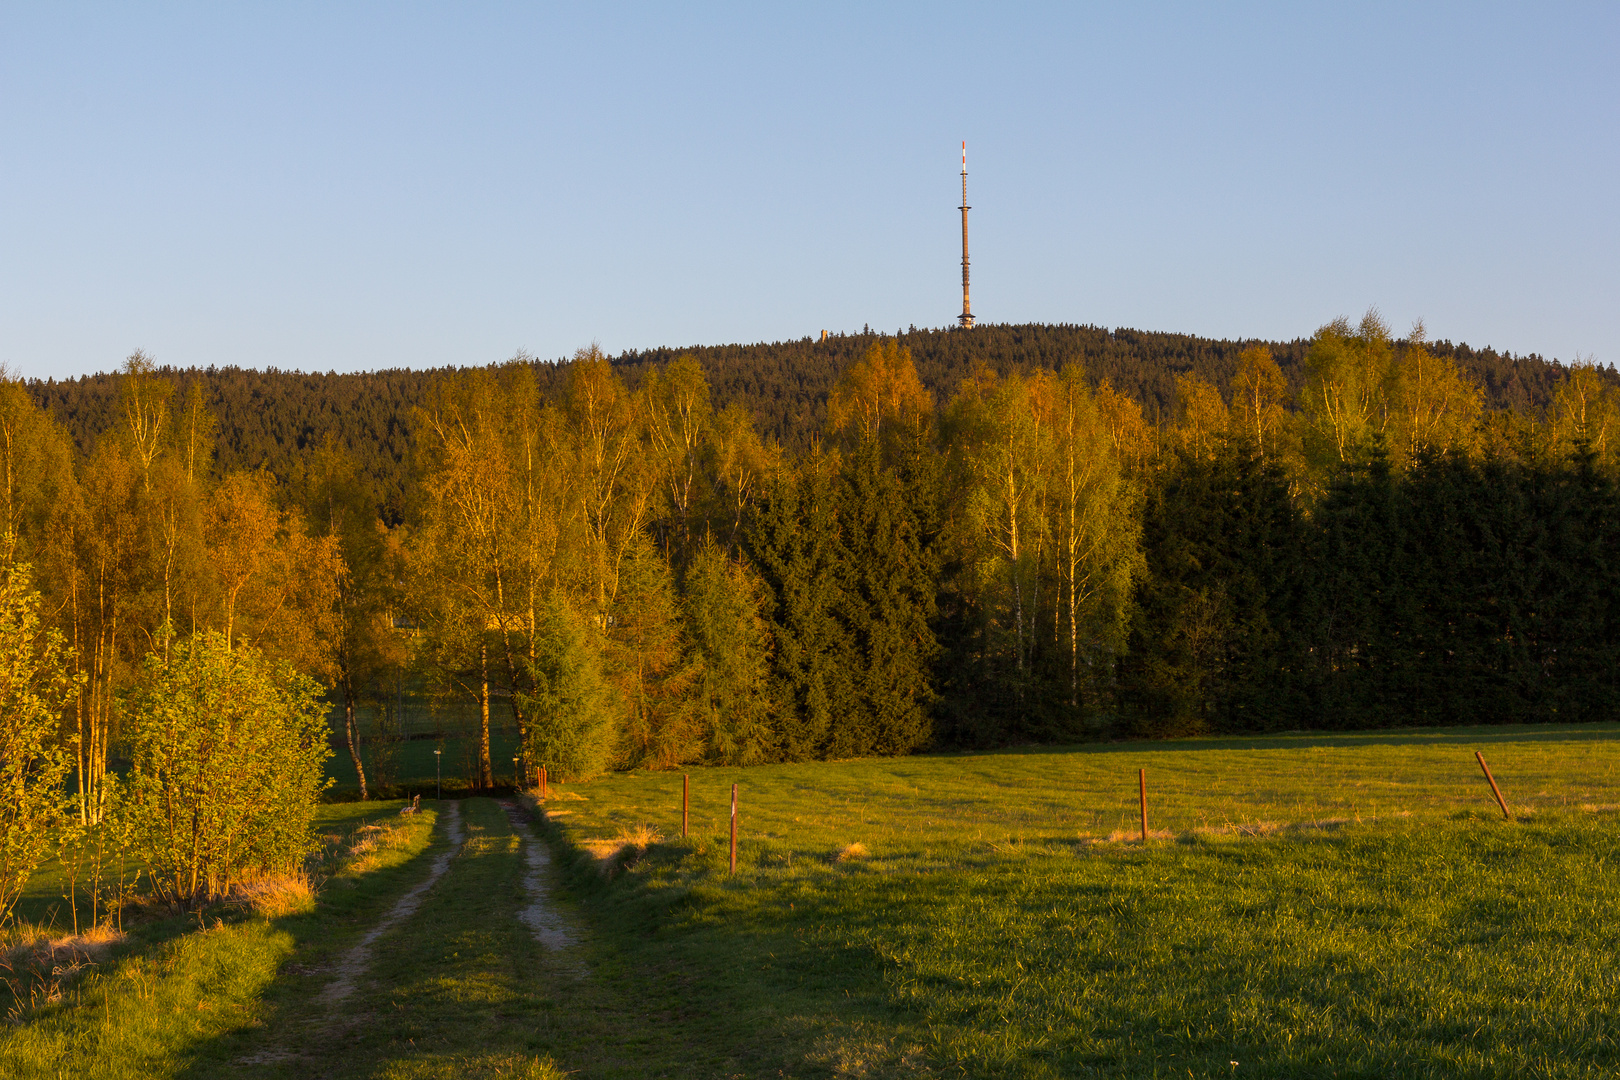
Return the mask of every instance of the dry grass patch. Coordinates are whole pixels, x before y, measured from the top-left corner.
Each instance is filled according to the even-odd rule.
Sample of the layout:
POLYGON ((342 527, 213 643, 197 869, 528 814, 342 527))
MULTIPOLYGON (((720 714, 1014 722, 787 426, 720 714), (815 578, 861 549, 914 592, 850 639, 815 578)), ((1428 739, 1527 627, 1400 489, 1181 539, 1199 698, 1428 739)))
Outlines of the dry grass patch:
POLYGON ((871 1080, 894 1077, 931 1077, 939 1075, 931 1065, 928 1048, 898 1033, 884 1030, 877 1025, 856 1021, 836 1024, 833 1030, 817 1039, 806 1055, 807 1061, 820 1066, 841 1080, 871 1080))
POLYGON ((599 868, 606 874, 635 863, 649 846, 663 840, 662 834, 647 823, 622 829, 614 838, 588 838, 580 841, 580 845, 597 860, 599 868))
POLYGON ((846 846, 837 852, 834 862, 846 862, 866 859, 869 855, 869 850, 862 842, 855 842, 846 846))
POLYGON ((25 932, 20 942, 0 951, 0 980, 10 992, 13 1002, 9 1019, 15 1022, 27 1011, 49 1003, 60 1001, 64 990, 82 974, 98 965, 113 946, 124 940, 124 934, 109 925, 100 925, 72 935, 53 937, 40 933, 25 932))
POLYGON ((307 872, 300 870, 292 873, 267 875, 252 881, 234 886, 227 901, 266 918, 275 918, 312 911, 315 905, 316 885, 307 872))
POLYGON ((379 867, 385 854, 391 851, 408 845, 411 838, 410 820, 405 820, 383 824, 370 824, 359 827, 351 836, 342 858, 346 870, 356 873, 364 873, 379 867))
MULTIPOLYGON (((1107 838, 1105 842, 1114 843, 1138 843, 1142 842, 1141 829, 1114 829, 1107 838)), ((1177 839, 1179 834, 1171 830, 1159 829, 1148 829, 1148 840, 1172 840, 1177 839)))

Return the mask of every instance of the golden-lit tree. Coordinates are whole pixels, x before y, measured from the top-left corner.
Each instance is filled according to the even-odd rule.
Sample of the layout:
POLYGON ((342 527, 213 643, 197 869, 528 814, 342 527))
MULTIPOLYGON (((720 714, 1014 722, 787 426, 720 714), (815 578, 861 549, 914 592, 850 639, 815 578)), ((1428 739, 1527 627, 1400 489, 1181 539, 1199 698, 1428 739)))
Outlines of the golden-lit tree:
POLYGON ((1070 707, 1080 706, 1080 666, 1095 657, 1105 660, 1122 649, 1131 587, 1143 568, 1136 492, 1124 475, 1123 464, 1107 420, 1086 383, 1081 365, 1073 362, 1062 369, 1047 395, 1036 402, 1046 414, 1043 426, 1051 432, 1043 491, 1057 587, 1054 606, 1054 629, 1068 640, 1070 707))
POLYGON ((1095 390, 1095 401, 1102 422, 1107 430, 1115 452, 1129 469, 1142 470, 1157 453, 1158 438, 1144 417, 1141 405, 1134 399, 1114 389, 1107 380, 1103 380, 1095 390))
POLYGON ((1229 410, 1218 389, 1204 378, 1195 374, 1183 374, 1176 377, 1179 419, 1176 434, 1187 451, 1201 458, 1209 459, 1227 437, 1231 423, 1229 410))
POLYGON ((1613 465, 1620 457, 1620 396, 1611 380, 1604 379, 1590 363, 1578 363, 1570 368, 1568 377, 1557 389, 1551 415, 1552 434, 1559 451, 1566 455, 1571 453, 1583 442, 1602 463, 1613 465))
POLYGON ((603 620, 617 590, 619 565, 648 522, 660 478, 658 469, 646 451, 646 425, 635 400, 600 349, 594 345, 577 353, 571 366, 562 405, 563 427, 562 455, 577 491, 576 499, 585 542, 579 567, 599 618, 603 620))
POLYGON ((1050 432, 1041 425, 1046 409, 1037 409, 1036 400, 1050 396, 1053 378, 1043 371, 1028 377, 1012 375, 1000 380, 983 370, 965 382, 951 404, 943 426, 963 491, 965 539, 985 608, 998 632, 1010 636, 1014 667, 1020 679, 1026 671, 1035 633, 1034 621, 1039 600, 1039 564, 1048 529, 1039 508, 1050 432))
POLYGON ((694 524, 707 495, 705 457, 710 448, 712 433, 709 386, 700 366, 690 355, 683 355, 670 362, 663 370, 650 372, 643 381, 641 396, 654 465, 662 480, 660 486, 664 494, 665 542, 666 555, 682 563, 693 541, 694 524))
POLYGON ((1239 353, 1237 370, 1232 381, 1232 409, 1235 428, 1253 441, 1262 459, 1275 459, 1280 456, 1280 439, 1288 417, 1287 407, 1288 391, 1287 381, 1267 347, 1256 344, 1239 353))
POLYGON ((932 413, 933 401, 917 376, 910 349, 885 336, 871 344, 859 360, 844 371, 831 393, 828 402, 828 427, 833 432, 858 439, 879 439, 891 423, 916 428, 932 413))
POLYGON ((1394 349, 1387 326, 1375 310, 1369 310, 1355 329, 1343 317, 1318 329, 1307 351, 1305 378, 1299 399, 1305 423, 1307 459, 1320 476, 1334 468, 1362 461, 1383 434, 1389 419, 1391 394, 1397 379, 1394 349))
POLYGON ((312 540, 334 542, 343 565, 334 593, 330 660, 322 673, 328 686, 342 697, 346 739, 363 801, 369 794, 357 707, 366 702, 381 713, 392 708, 392 699, 409 657, 405 635, 395 627, 393 614, 398 605, 395 550, 360 479, 354 457, 330 437, 313 456, 305 477, 301 500, 312 540))
POLYGON ((1465 378, 1450 357, 1438 357, 1428 348, 1425 328, 1421 320, 1414 325, 1398 361, 1393 396, 1394 413, 1392 424, 1397 436, 1395 450, 1402 462, 1424 451, 1469 450, 1473 445, 1481 410, 1480 389, 1465 378))

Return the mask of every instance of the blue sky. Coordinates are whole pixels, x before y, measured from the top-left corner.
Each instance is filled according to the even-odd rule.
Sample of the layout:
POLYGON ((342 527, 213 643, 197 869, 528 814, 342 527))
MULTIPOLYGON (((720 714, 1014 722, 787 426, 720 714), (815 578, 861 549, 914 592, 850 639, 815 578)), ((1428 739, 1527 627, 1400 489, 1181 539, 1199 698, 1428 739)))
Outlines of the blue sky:
POLYGON ((830 330, 948 325, 959 309, 958 143, 969 141, 975 311, 983 322, 1074 322, 1230 337, 1290 338, 1375 304, 1399 330, 1421 316, 1434 337, 1556 357, 1620 361, 1620 5, 735 5, 110 5, 0 4, 0 360, 27 377, 111 370, 136 346, 166 363, 345 370, 494 362, 523 349, 549 359, 597 340, 606 349, 784 339, 830 330))

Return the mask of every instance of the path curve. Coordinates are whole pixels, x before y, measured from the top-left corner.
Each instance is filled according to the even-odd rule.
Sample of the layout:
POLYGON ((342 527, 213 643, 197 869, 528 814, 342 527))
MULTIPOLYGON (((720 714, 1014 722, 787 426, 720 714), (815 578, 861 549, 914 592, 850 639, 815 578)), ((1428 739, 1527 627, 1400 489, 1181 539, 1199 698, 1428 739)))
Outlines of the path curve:
POLYGON ((371 928, 354 947, 349 950, 335 966, 336 976, 316 999, 329 1006, 341 1001, 353 992, 359 977, 370 964, 376 941, 419 909, 426 892, 445 872, 463 842, 459 803, 453 802, 440 804, 442 820, 446 827, 447 849, 434 858, 427 877, 402 896, 384 918, 371 928))

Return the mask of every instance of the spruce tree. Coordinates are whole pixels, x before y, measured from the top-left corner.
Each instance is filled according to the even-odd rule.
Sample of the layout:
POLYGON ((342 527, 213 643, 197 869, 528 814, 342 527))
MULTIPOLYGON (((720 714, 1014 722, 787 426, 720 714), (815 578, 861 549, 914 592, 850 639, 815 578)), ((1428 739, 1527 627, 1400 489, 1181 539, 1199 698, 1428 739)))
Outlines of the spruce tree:
POLYGON ((683 608, 696 662, 694 698, 707 760, 726 765, 751 765, 771 760, 777 753, 770 692, 771 658, 769 627, 761 612, 765 590, 750 569, 727 556, 724 549, 708 537, 696 549, 686 576, 683 608))
POLYGON ((842 606, 836 509, 829 461, 817 454, 792 471, 784 470, 754 507, 744 534, 749 561, 760 574, 770 594, 769 624, 772 642, 772 691, 780 755, 787 760, 806 760, 821 756, 838 711, 847 709, 852 698, 851 649, 837 616, 842 606))
POLYGON ((937 649, 931 624, 935 611, 935 566, 907 488, 893 471, 884 467, 877 439, 866 439, 856 447, 839 480, 841 622, 847 639, 843 650, 855 660, 853 694, 847 708, 834 716, 825 751, 828 757, 907 753, 927 743, 932 735, 927 708, 934 696, 930 671, 937 649))
POLYGON ((1300 522, 1279 466, 1261 459, 1257 446, 1237 439, 1203 455, 1180 449, 1149 491, 1142 520, 1146 572, 1138 590, 1128 650, 1119 667, 1123 729, 1130 734, 1164 737, 1214 731, 1263 730, 1295 726, 1299 703, 1290 691, 1298 684, 1286 677, 1298 664, 1291 633, 1298 604, 1302 550, 1300 522))

